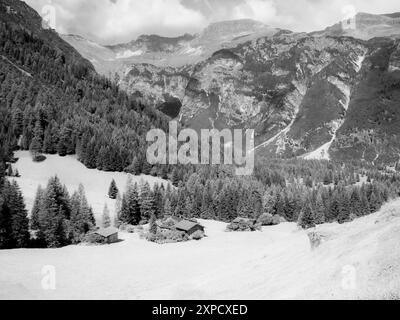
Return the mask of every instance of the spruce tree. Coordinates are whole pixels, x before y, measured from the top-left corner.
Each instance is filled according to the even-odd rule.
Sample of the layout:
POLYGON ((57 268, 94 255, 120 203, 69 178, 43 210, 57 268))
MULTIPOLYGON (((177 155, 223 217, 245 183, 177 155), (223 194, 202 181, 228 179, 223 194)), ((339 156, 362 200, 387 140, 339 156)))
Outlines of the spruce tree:
POLYGON ((110 213, 107 205, 106 203, 103 210, 102 221, 102 226, 103 228, 107 228, 111 227, 111 222, 110 213))
POLYGON ((306 204, 303 208, 299 217, 299 219, 298 224, 304 229, 309 229, 315 227, 315 218, 313 210, 310 204, 306 204))
POLYGON ((171 180, 173 185, 177 187, 179 184, 180 179, 179 178, 178 170, 175 168, 174 168, 171 175, 171 180))
POLYGON ((362 210, 363 211, 360 194, 358 189, 356 188, 354 188, 350 198, 350 214, 355 217, 361 217, 363 214, 362 210))
POLYGON ((83 185, 80 185, 78 191, 74 192, 72 196, 70 201, 71 211, 71 217, 69 223, 70 238, 73 243, 78 243, 82 241, 84 237, 88 232, 94 228, 95 224, 94 214, 92 208, 88 204, 85 193, 83 185))
POLYGON ((157 219, 162 218, 163 212, 163 192, 161 187, 157 184, 155 184, 153 189, 154 207, 154 212, 156 216, 157 219))
POLYGON ((164 216, 167 217, 171 217, 172 215, 172 209, 170 200, 167 198, 164 205, 164 216))
POLYGON ((215 217, 214 212, 212 205, 213 198, 212 195, 211 187, 210 182, 207 182, 207 183, 203 191, 202 198, 201 213, 200 217, 203 219, 212 219, 215 217))
POLYGON ((152 214, 149 222, 149 230, 150 234, 156 234, 157 232, 157 220, 155 214, 152 214))
POLYGON ((332 222, 337 221, 337 217, 338 217, 341 211, 341 208, 337 193, 334 193, 332 196, 332 200, 331 200, 329 209, 326 216, 326 222, 332 222))
POLYGON ((315 212, 315 224, 323 224, 325 221, 325 213, 326 209, 324 205, 323 200, 321 195, 318 195, 316 201, 314 212, 315 212))
POLYGON ((39 230, 40 228, 40 213, 42 209, 42 203, 44 195, 44 189, 39 185, 38 189, 37 190, 31 214, 30 226, 32 230, 39 230))
POLYGON ((263 213, 270 214, 274 214, 274 210, 276 199, 275 195, 270 191, 266 191, 264 194, 263 199, 263 213))
POLYGON ((122 199, 120 193, 118 193, 116 197, 115 207, 114 222, 114 227, 119 228, 121 224, 121 217, 122 203, 122 199))
POLYGON ((337 217, 337 221, 341 224, 348 222, 350 222, 352 217, 351 218, 351 213, 350 202, 346 193, 343 189, 341 192, 341 197, 339 203, 339 209, 340 207, 339 213, 337 217))
POLYGON ((176 207, 175 206, 174 215, 175 217, 184 218, 187 213, 187 211, 186 200, 188 195, 184 189, 179 189, 178 191, 176 207))
POLYGON ((139 202, 138 187, 136 183, 134 186, 129 186, 125 194, 123 195, 121 207, 120 222, 133 225, 138 225, 141 220, 141 210, 139 202))
POLYGON ((368 215, 371 213, 371 209, 369 205, 368 197, 367 196, 366 190, 367 189, 363 188, 361 190, 361 211, 360 216, 363 216, 368 215))
POLYGON ((29 150, 31 154, 34 161, 37 159, 41 152, 42 147, 41 143, 39 139, 35 137, 32 141, 29 147, 29 150))
POLYGON ((40 240, 44 243, 44 245, 50 248, 59 247, 70 244, 68 225, 68 219, 71 217, 69 197, 65 187, 62 186, 58 178, 56 177, 50 179, 47 187, 43 195, 42 208, 39 215, 39 222, 40 226, 38 235, 40 240))
POLYGON ((147 181, 142 187, 141 189, 140 196, 140 200, 142 219, 149 221, 152 215, 155 214, 155 202, 154 195, 150 188, 150 186, 147 181))
POLYGON ((4 195, 3 196, 0 191, 0 249, 10 249, 13 247, 13 243, 11 235, 12 231, 11 226, 11 213, 4 195))
POLYGON ((371 194, 369 202, 370 209, 371 213, 374 213, 380 210, 382 204, 382 200, 378 191, 374 188, 371 194))
POLYGON ((117 195, 119 191, 116 184, 115 180, 113 179, 111 183, 109 188, 108 195, 110 199, 116 199, 117 195))
POLYGON ((14 180, 12 183, 6 182, 5 198, 7 209, 6 207, 5 211, 8 216, 4 218, 6 218, 6 224, 5 229, 6 233, 9 232, 6 236, 8 244, 12 248, 24 248, 28 246, 30 238, 29 229, 29 223, 28 214, 26 210, 22 194, 17 183, 14 180))

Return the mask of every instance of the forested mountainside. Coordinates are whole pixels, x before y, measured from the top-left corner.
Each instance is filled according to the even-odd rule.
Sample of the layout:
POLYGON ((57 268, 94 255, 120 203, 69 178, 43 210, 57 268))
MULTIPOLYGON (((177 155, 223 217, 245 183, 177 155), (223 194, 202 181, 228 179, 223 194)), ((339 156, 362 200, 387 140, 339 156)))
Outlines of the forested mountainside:
POLYGON ((70 198, 65 189, 56 178, 51 180, 45 191, 46 201, 40 213, 39 221, 29 221, 22 194, 16 182, 4 176, 13 177, 18 174, 13 172, 10 163, 16 162, 12 152, 19 148, 36 153, 58 154, 62 156, 70 154, 77 154, 79 160, 88 167, 108 171, 134 170, 137 174, 144 172, 163 175, 168 175, 167 167, 151 167, 145 162, 146 144, 145 136, 150 129, 154 127, 167 129, 167 120, 164 115, 137 102, 109 80, 98 75, 91 64, 86 60, 72 47, 61 39, 55 31, 43 28, 40 16, 23 2, 14 0, 0 0, 0 7, 0 248, 18 248, 30 246, 58 246, 72 243, 79 240, 94 224, 93 215, 82 188, 70 198), (40 224, 37 242, 31 243, 30 231, 35 230, 35 222, 40 224))
POLYGON ((136 170, 141 172, 146 149, 145 136, 149 129, 154 127, 167 129, 167 120, 162 114, 137 102, 109 80, 96 74, 91 64, 80 56, 71 46, 60 39, 55 31, 41 28, 41 17, 21 1, 0 1, 0 105, 2 116, 0 135, 4 154, 10 159, 12 150, 19 146, 23 149, 33 148, 37 152, 67 154, 77 154, 79 158, 87 167, 108 170, 121 171, 135 163, 136 170))

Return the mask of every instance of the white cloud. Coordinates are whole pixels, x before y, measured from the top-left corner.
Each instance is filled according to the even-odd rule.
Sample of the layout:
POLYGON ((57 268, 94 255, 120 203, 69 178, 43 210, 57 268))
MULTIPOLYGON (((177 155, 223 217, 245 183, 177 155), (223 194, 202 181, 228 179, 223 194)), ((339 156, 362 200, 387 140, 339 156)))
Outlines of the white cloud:
POLYGON ((347 14, 346 8, 355 8, 356 12, 385 13, 400 11, 400 5, 399 0, 259 0, 25 0, 39 12, 44 5, 50 2, 56 7, 57 15, 57 31, 64 33, 75 33, 103 43, 115 43, 129 41, 141 34, 155 33, 166 36, 174 36, 186 33, 198 32, 211 22, 236 19, 247 18, 258 20, 273 26, 290 29, 294 31, 310 31, 319 30, 335 23, 345 18, 347 14))
POLYGON ((234 7, 233 12, 232 18, 237 19, 249 18, 263 22, 271 22, 271 20, 274 20, 277 15, 277 11, 275 5, 272 1, 260 0, 245 0, 244 2, 234 7))
MULTIPOLYGON (((181 33, 181 29, 191 31, 197 30, 199 25, 201 26, 207 23, 206 18, 199 12, 192 9, 188 8, 181 4, 180 0, 104 0, 53 0, 52 3, 56 8, 57 16, 56 27, 59 32, 66 33, 76 33, 106 42, 128 41, 142 33, 160 33, 166 35, 181 33)), ((45 0, 26 0, 31 5, 39 12, 42 6, 49 3, 45 0)))

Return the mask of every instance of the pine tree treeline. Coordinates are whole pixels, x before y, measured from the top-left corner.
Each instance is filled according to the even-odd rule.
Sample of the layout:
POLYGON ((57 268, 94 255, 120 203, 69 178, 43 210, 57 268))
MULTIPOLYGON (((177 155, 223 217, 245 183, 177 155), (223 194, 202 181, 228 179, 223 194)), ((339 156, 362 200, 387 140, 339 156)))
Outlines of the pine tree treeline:
POLYGON ((170 184, 166 189, 162 184, 161 186, 155 185, 153 189, 150 186, 148 182, 143 182, 139 185, 136 183, 134 184, 129 180, 127 184, 126 191, 123 195, 120 207, 116 211, 120 223, 135 225, 142 223, 149 222, 152 217, 160 218, 164 216, 165 213, 164 208, 164 202, 166 195, 171 194, 171 188, 170 184))
MULTIPOLYGON (((152 191, 147 183, 137 184, 128 183, 126 191, 123 195, 118 216, 120 223, 136 225, 140 223, 149 222, 153 215, 158 218, 170 215, 185 218, 195 218, 212 219, 226 222, 230 222, 238 217, 257 219, 264 214, 281 217, 290 222, 297 222, 306 229, 327 222, 337 222, 342 223, 351 221, 359 217, 373 213, 379 210, 383 204, 391 198, 398 197, 400 190, 400 175, 396 174, 388 175, 375 171, 369 173, 371 182, 357 182, 357 176, 362 173, 355 173, 353 178, 348 177, 341 179, 339 183, 327 185, 320 181, 314 181, 311 177, 308 183, 305 179, 291 176, 295 171, 283 173, 269 171, 268 177, 276 177, 266 183, 266 178, 246 177, 236 177, 230 168, 220 167, 203 166, 189 176, 186 183, 180 183, 177 188, 155 186, 152 191)), ((339 172, 331 172, 327 169, 328 174, 334 176, 339 172)), ((325 174, 321 171, 320 177, 322 181, 325 174)))

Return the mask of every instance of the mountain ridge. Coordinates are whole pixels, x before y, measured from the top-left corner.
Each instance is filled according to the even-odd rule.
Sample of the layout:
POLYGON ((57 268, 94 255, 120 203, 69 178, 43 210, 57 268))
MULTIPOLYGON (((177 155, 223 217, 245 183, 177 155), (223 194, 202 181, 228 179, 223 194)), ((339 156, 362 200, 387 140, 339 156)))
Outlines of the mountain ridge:
MULTIPOLYGON (((207 53, 197 53, 197 59, 189 59, 182 63, 172 63, 160 50, 145 57, 138 53, 133 60, 126 59, 120 72, 119 83, 123 89, 194 129, 211 128, 256 128, 256 152, 275 156, 346 160, 355 159, 393 164, 399 160, 400 148, 395 141, 398 134, 390 128, 396 127, 400 118, 393 105, 400 101, 395 93, 398 85, 397 80, 400 68, 399 51, 400 20, 397 13, 381 15, 358 13, 350 27, 344 22, 340 22, 324 30, 310 33, 299 33, 267 27, 253 21, 248 21, 233 31, 225 44, 215 47, 211 45, 207 53), (246 34, 245 29, 259 29, 268 34, 246 34), (366 117, 363 121, 373 124, 366 126, 356 119, 360 114, 366 117), (365 90, 369 86, 381 88, 379 90, 365 90), (363 96, 368 96, 374 105, 366 102, 363 96), (244 36, 237 39, 236 30, 244 36), (381 148, 377 141, 386 145, 381 148), (363 150, 356 154, 354 150, 363 150)), ((212 32, 219 40, 225 37, 227 28, 222 27, 219 32, 212 32)), ((178 57, 181 48, 172 47, 171 54, 178 57)), ((203 32, 191 40, 191 44, 210 32, 203 32)), ((210 26, 208 30, 213 30, 219 24, 210 26)), ((207 39, 214 41, 213 36, 207 35, 207 39)), ((203 41, 201 45, 206 46, 208 41, 203 41)))

